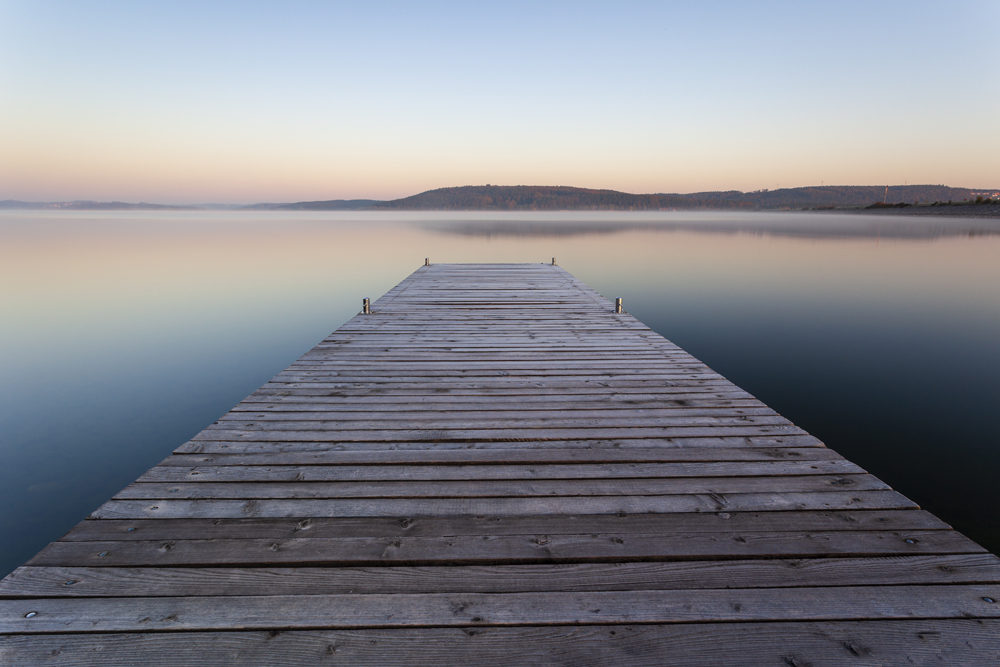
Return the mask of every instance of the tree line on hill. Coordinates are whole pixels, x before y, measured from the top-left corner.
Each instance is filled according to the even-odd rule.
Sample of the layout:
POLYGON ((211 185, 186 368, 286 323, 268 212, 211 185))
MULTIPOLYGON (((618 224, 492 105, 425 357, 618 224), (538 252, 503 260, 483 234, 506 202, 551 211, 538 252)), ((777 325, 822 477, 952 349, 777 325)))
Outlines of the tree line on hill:
POLYGON ((532 211, 577 210, 611 211, 674 210, 739 210, 859 208, 880 202, 893 203, 967 202, 975 199, 975 190, 937 185, 875 186, 824 186, 751 191, 718 191, 683 194, 676 193, 634 194, 611 190, 589 189, 564 186, 488 186, 469 186, 442 188, 390 201, 362 200, 340 200, 258 205, 249 208, 276 210, 433 210, 532 211))
POLYGON ((553 186, 502 186, 486 185, 445 188, 429 191, 401 199, 373 204, 373 209, 406 210, 482 210, 511 211, 595 210, 599 211, 654 210, 676 208, 693 209, 706 208, 735 210, 749 207, 741 202, 709 201, 669 194, 633 194, 616 191, 553 186))
POLYGON ((904 203, 961 202, 974 200, 976 192, 967 188, 958 188, 940 185, 906 185, 897 186, 818 186, 746 192, 735 191, 715 192, 703 192, 681 195, 700 200, 719 200, 746 203, 757 209, 793 209, 831 207, 841 208, 864 207, 877 203, 904 203))

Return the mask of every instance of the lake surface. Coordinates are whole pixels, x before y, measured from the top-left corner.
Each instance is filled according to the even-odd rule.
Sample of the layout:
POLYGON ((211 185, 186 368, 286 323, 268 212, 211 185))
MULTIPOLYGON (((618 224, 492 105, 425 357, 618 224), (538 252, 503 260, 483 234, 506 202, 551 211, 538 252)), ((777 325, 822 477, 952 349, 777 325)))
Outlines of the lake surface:
POLYGON ((32 212, 0 212, 0 577, 28 559, 355 314, 363 297, 378 297, 430 258, 432 262, 549 262, 554 255, 560 265, 609 298, 623 297, 627 311, 799 425, 996 553, 1000 545, 1000 220, 791 213, 615 213, 491 214, 462 213, 32 212))

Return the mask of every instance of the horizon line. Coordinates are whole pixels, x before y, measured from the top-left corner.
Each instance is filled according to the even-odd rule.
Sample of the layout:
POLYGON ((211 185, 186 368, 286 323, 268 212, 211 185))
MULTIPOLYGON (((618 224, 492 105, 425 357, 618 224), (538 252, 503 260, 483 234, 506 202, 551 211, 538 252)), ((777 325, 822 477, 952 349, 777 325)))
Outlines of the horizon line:
POLYGON ((178 204, 165 204, 143 201, 84 199, 56 199, 44 201, 9 198, 0 199, 0 205, 13 203, 40 206, 58 207, 62 205, 81 204, 137 206, 150 206, 174 209, 208 207, 246 208, 260 206, 283 206, 332 202, 358 202, 387 203, 399 201, 437 191, 467 188, 564 188, 590 192, 607 192, 638 196, 672 196, 691 197, 698 195, 737 193, 744 195, 786 191, 835 188, 905 188, 938 187, 969 191, 971 195, 1000 193, 1000 188, 980 188, 939 184, 911 184, 904 182, 904 184, 828 185, 824 184, 783 188, 748 190, 729 189, 725 190, 708 190, 684 193, 678 192, 662 192, 636 193, 608 188, 593 188, 565 185, 543 185, 533 184, 503 185, 487 183, 437 187, 409 195, 388 199, 377 199, 366 197, 343 197, 327 199, 306 199, 294 201, 258 201, 251 203, 219 202, 206 201, 178 204))

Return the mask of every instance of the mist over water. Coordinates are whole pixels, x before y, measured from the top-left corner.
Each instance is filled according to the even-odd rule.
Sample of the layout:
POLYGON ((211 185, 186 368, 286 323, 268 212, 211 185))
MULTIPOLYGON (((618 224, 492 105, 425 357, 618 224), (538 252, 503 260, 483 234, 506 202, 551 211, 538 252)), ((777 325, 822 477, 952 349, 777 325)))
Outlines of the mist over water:
POLYGON ((609 298, 622 296, 630 313, 840 452, 995 552, 1000 551, 1000 437, 994 423, 1000 400, 1000 220, 782 213, 614 213, 494 214, 459 213, 25 212, 0 212, 0 577, 24 562, 355 314, 363 297, 378 297, 422 264, 425 256, 436 262, 549 262, 554 255, 560 265, 609 298))

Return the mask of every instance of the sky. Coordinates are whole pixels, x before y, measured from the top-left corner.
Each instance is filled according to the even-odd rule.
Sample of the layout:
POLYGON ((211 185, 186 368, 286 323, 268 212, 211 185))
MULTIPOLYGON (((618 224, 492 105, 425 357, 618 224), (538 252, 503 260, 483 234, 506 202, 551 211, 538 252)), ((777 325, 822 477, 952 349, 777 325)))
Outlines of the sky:
POLYGON ((978 188, 1000 188, 1000 1, 860 2, 376 2, 0 2, 0 199, 55 201, 82 199, 184 203, 249 203, 351 198, 396 198, 439 187, 492 183, 578 186, 639 192, 685 192, 820 185, 937 184, 978 188))

